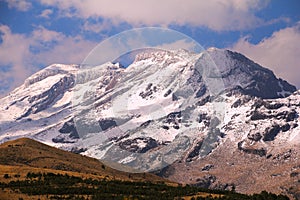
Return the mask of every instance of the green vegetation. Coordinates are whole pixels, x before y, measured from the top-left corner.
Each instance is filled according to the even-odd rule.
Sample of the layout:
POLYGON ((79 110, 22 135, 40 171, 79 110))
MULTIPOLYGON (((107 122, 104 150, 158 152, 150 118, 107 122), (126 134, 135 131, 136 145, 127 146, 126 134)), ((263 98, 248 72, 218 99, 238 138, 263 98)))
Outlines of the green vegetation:
POLYGON ((7 183, 0 183, 0 188, 3 190, 8 188, 16 192, 19 191, 30 196, 33 195, 46 195, 50 199, 89 199, 96 200, 103 199, 107 200, 112 199, 116 200, 120 199, 124 200, 125 199, 152 199, 179 199, 179 200, 187 198, 197 200, 209 199, 240 200, 246 199, 247 200, 288 200, 287 196, 272 194, 264 191, 260 194, 250 195, 239 194, 232 191, 209 190, 190 186, 171 186, 164 183, 138 182, 115 180, 97 180, 90 178, 82 178, 65 174, 43 173, 28 173, 25 179, 11 181, 7 183), (204 193, 208 195, 199 195, 199 193, 204 193))

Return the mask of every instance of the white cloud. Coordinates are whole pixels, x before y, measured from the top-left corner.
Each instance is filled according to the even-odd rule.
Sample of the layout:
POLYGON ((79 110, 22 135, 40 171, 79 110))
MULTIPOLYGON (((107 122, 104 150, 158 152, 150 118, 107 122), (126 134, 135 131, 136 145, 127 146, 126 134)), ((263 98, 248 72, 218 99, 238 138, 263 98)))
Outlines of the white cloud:
POLYGON ((172 43, 166 43, 156 47, 157 48, 169 50, 174 50, 183 49, 191 51, 195 51, 193 50, 198 49, 197 46, 198 44, 196 42, 188 41, 185 39, 180 39, 182 40, 178 40, 172 43))
POLYGON ((183 25, 188 24, 196 26, 205 26, 217 31, 224 30, 238 30, 245 29, 261 25, 263 22, 260 18, 256 17, 253 11, 258 10, 266 6, 269 0, 225 0, 227 1, 219 0, 202 1, 196 0, 188 0, 184 1, 180 0, 154 0, 150 1, 146 0, 128 0, 124 1, 112 0, 97 0, 99 1, 89 0, 84 1, 78 0, 71 0, 67 1, 55 0, 40 0, 42 4, 58 7, 65 16, 70 16, 75 15, 84 18, 96 18, 98 17, 107 18, 113 21, 122 22, 127 22, 135 26, 142 25, 146 25, 150 26, 157 25, 165 25, 174 24, 183 25))
POLYGON ((32 4, 31 3, 26 1, 27 0, 6 0, 7 4, 8 2, 8 7, 10 8, 14 8, 20 11, 28 11, 32 6, 32 4))
POLYGON ((50 9, 46 9, 44 10, 43 10, 41 14, 39 16, 43 18, 48 18, 46 19, 50 18, 50 15, 54 12, 50 9))
POLYGON ((0 35, 2 42, 0 45, 0 66, 7 66, 7 68, 0 71, 0 76, 2 80, 0 82, 0 88, 7 88, 7 85, 3 85, 9 83, 11 84, 6 92, 0 91, 0 96, 12 89, 23 83, 25 79, 40 68, 55 63, 80 64, 90 51, 96 44, 96 43, 88 41, 81 37, 80 36, 72 37, 67 36, 61 33, 49 30, 43 27, 37 27, 30 35, 18 34, 12 32, 8 26, 0 25, 0 35))
POLYGON ((98 65, 99 63, 103 63, 115 60, 120 56, 132 51, 147 48, 156 48, 170 50, 184 49, 195 52, 199 52, 203 50, 203 49, 197 42, 186 36, 178 32, 173 30, 154 27, 142 28, 132 29, 113 36, 104 40, 95 47, 84 61, 85 64, 92 65, 98 65))
POLYGON ((20 34, 15 34, 11 33, 11 31, 8 26, 2 25, 1 24, 0 29, 0 30, 2 42, 0 45, 0 64, 6 66, 10 66, 11 68, 8 72, 4 71, 5 72, 0 72, 1 78, 1 79, 6 80, 10 79, 13 76, 15 80, 13 86, 12 84, 12 88, 21 83, 20 81, 25 80, 23 79, 32 73, 29 68, 28 70, 26 63, 28 62, 29 55, 30 55, 28 47, 29 47, 30 43, 26 37, 24 35, 20 34))
POLYGON ((265 66, 274 71, 277 76, 285 79, 300 88, 300 81, 299 77, 300 71, 299 55, 300 49, 300 21, 298 24, 292 27, 285 28, 273 33, 271 37, 263 39, 262 41, 257 44, 252 44, 249 42, 247 37, 240 39, 232 48, 232 49, 240 52, 262 65, 265 66))
POLYGON ((99 23, 94 23, 87 21, 83 24, 82 29, 82 30, 89 31, 97 33, 103 32, 101 31, 110 29, 111 25, 111 24, 108 20, 104 20, 106 21, 100 23, 98 22, 99 23))

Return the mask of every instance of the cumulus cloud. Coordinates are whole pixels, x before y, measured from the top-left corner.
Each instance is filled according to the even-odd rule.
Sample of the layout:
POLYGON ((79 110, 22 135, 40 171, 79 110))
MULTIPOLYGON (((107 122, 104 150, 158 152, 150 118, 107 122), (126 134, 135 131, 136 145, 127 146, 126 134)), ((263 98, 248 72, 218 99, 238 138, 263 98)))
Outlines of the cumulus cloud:
POLYGON ((195 49, 199 50, 199 49, 198 45, 199 46, 196 42, 190 41, 185 40, 187 39, 180 39, 182 40, 178 40, 172 43, 165 43, 156 47, 157 48, 169 50, 174 50, 183 49, 191 51, 197 50, 195 49))
POLYGON ((88 54, 89 52, 97 43, 85 40, 82 36, 78 36, 70 37, 72 36, 67 36, 62 33, 50 30, 40 26, 32 32, 30 37, 28 38, 31 42, 30 43, 29 49, 35 49, 38 51, 36 52, 33 50, 30 55, 36 62, 41 63, 45 65, 48 65, 53 63, 80 64, 83 60, 88 54))
MULTIPOLYGON (((14 87, 21 83, 19 82, 32 73, 26 66, 27 66, 28 61, 30 53, 28 48, 30 45, 30 41, 24 35, 20 34, 13 34, 8 26, 0 25, 0 30, 2 42, 0 45, 0 62, 1 66, 5 66, 9 69, 3 69, 0 72, 1 78, 4 83, 7 83, 13 76, 15 80, 11 86, 14 87)), ((5 84, 3 87, 7 87, 5 84)))
POLYGON ((91 65, 99 65, 99 64, 112 61, 118 58, 122 55, 128 54, 130 52, 134 51, 135 54, 137 50, 148 48, 154 48, 170 50, 185 49, 189 51, 198 52, 204 51, 203 49, 198 43, 187 36, 179 32, 169 29, 154 27, 146 27, 144 28, 140 28, 128 30, 121 33, 108 38, 97 45, 86 58, 84 61, 84 64, 91 65))
POLYGON ((257 44, 250 43, 247 37, 241 38, 237 43, 233 45, 232 49, 240 52, 262 65, 274 71, 277 76, 282 78, 286 80, 300 88, 300 81, 299 77, 300 71, 299 57, 300 47, 300 21, 295 26, 286 28, 273 33, 271 37, 265 38, 257 44))
POLYGON ((228 0, 224 1, 220 0, 201 1, 197 0, 189 0, 185 1, 179 0, 154 0, 150 1, 146 0, 128 0, 124 1, 112 0, 109 1, 103 0, 96 1, 92 0, 80 1, 82 0, 71 0, 67 1, 53 0, 39 0, 44 5, 57 7, 66 16, 76 15, 77 17, 88 18, 95 18, 99 17, 103 18, 107 18, 113 21, 126 22, 135 26, 142 25, 146 25, 150 26, 157 25, 167 25, 171 24, 184 25, 205 26, 211 29, 219 31, 222 30, 240 30, 250 28, 261 25, 264 22, 254 14, 256 10, 258 10, 264 7, 268 4, 269 0, 228 0))
POLYGON ((6 0, 7 4, 8 2, 8 7, 10 8, 14 8, 20 11, 28 11, 32 6, 33 5, 29 2, 25 0, 6 0))
POLYGON ((33 73, 41 68, 54 63, 80 64, 90 51, 96 44, 86 40, 80 36, 71 37, 55 31, 49 30, 43 27, 38 27, 32 32, 29 35, 13 33, 9 27, 5 25, 0 25, 0 35, 2 42, 0 45, 0 67, 1 65, 0 74, 1 79, 0 84, 1 91, 0 92, 0 96, 11 90, 21 84, 22 84, 25 79, 33 73))
POLYGON ((103 30, 107 30, 110 29, 111 25, 111 21, 110 23, 109 20, 104 20, 104 21, 100 23, 95 22, 93 23, 89 21, 87 21, 83 24, 82 29, 82 30, 86 31, 90 31, 95 33, 99 33, 103 31, 103 30))
POLYGON ((47 18, 48 19, 53 12, 51 9, 47 9, 43 10, 39 16, 43 18, 47 18))

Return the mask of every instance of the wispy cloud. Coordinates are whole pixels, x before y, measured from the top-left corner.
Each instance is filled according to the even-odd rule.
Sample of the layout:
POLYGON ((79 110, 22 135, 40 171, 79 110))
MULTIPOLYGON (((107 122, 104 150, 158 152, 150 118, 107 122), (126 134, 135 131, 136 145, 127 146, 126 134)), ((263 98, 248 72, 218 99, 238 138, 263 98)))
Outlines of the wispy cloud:
POLYGON ((192 51, 198 48, 198 44, 196 42, 188 41, 185 39, 180 39, 182 40, 178 40, 172 43, 165 43, 156 47, 157 48, 169 50, 174 50, 183 49, 187 50, 192 51))
POLYGON ((0 96, 4 95, 8 91, 9 91, 23 83, 26 78, 41 68, 54 63, 62 63, 71 64, 73 63, 80 64, 88 54, 91 49, 96 45, 96 43, 88 41, 80 36, 71 37, 55 31, 49 30, 41 26, 38 27, 28 35, 13 33, 9 27, 5 25, 0 25, 0 33, 2 42, 0 45, 0 66, 6 70, 0 70, 1 81, 0 84, 0 88, 5 88, 5 90, 0 91, 0 96), (10 83, 8 88, 6 83, 10 83))
POLYGON ((274 32, 271 37, 263 39, 262 41, 257 44, 253 44, 249 42, 249 38, 245 37, 240 39, 237 43, 233 45, 232 49, 241 52, 262 65, 267 67, 273 70, 277 76, 281 77, 296 85, 300 89, 300 81, 299 77, 300 71, 299 59, 300 45, 300 21, 298 24, 292 27, 290 27, 274 32))
POLYGON ((8 3, 8 7, 11 8, 18 9, 16 10, 23 11, 28 11, 32 6, 33 5, 29 2, 25 0, 4 0, 8 3))
POLYGON ((111 21, 107 20, 105 20, 102 22, 91 22, 87 20, 87 22, 86 20, 81 28, 82 30, 86 31, 90 31, 95 33, 99 33, 103 31, 106 31, 110 29, 112 25, 111 21))
MULTIPOLYGON (((19 34, 13 34, 8 26, 0 25, 0 30, 2 42, 0 45, 0 65, 3 66, 10 67, 8 70, 0 71, 1 78, 3 82, 1 84, 5 84, 5 83, 13 81, 9 89, 10 89, 18 85, 28 76, 33 72, 27 67, 27 63, 29 62, 29 58, 30 52, 28 47, 30 46, 30 42, 26 36, 19 34)), ((0 87, 6 87, 5 85, 1 85, 0 87)))
POLYGON ((269 1, 267 0, 245 0, 241 1, 237 0, 229 0, 225 1, 215 0, 208 1, 190 0, 185 1, 177 0, 154 0, 150 1, 142 0, 133 0, 121 1, 113 0, 109 1, 103 0, 96 1, 92 0, 80 1, 82 0, 71 0, 67 1, 53 0, 39 0, 42 4, 56 7, 68 16, 76 15, 77 17, 86 18, 97 18, 99 17, 121 22, 126 22, 135 26, 144 25, 152 26, 155 25, 160 25, 162 26, 172 24, 182 25, 205 26, 211 29, 219 31, 222 30, 239 30, 246 29, 258 26, 262 24, 263 20, 256 16, 254 11, 259 10, 267 5, 269 1))
POLYGON ((47 9, 43 10, 39 16, 43 18, 48 18, 46 19, 50 18, 50 15, 54 12, 50 9, 47 9))

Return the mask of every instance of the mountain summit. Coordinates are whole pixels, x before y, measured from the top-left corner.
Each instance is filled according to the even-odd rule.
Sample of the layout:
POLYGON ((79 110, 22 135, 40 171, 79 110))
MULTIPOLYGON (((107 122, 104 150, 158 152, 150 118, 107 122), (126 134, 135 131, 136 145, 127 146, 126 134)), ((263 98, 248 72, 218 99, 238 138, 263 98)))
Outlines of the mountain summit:
POLYGON ((179 182, 194 184, 204 187, 227 189, 233 186, 240 192, 258 192, 262 189, 279 192, 298 194, 292 186, 300 186, 296 181, 297 175, 284 178, 280 175, 299 171, 299 143, 300 139, 298 122, 300 101, 299 93, 294 86, 275 76, 273 72, 252 61, 241 54, 227 50, 212 48, 199 54, 190 53, 184 50, 170 51, 161 50, 142 52, 137 55, 133 63, 126 68, 122 68, 120 64, 106 63, 99 66, 86 66, 54 64, 29 77, 23 85, 13 91, 7 96, 1 99, 0 112, 0 142, 22 137, 29 137, 53 146, 98 158, 110 164, 119 163, 126 165, 126 170, 155 171, 161 175, 179 182), (224 175, 223 168, 235 174, 236 176, 224 175), (272 181, 266 185, 261 184, 264 178, 272 181), (253 160, 257 164, 250 164, 253 160), (252 187, 253 182, 258 185, 252 187), (260 169, 260 164, 265 167, 260 169))

